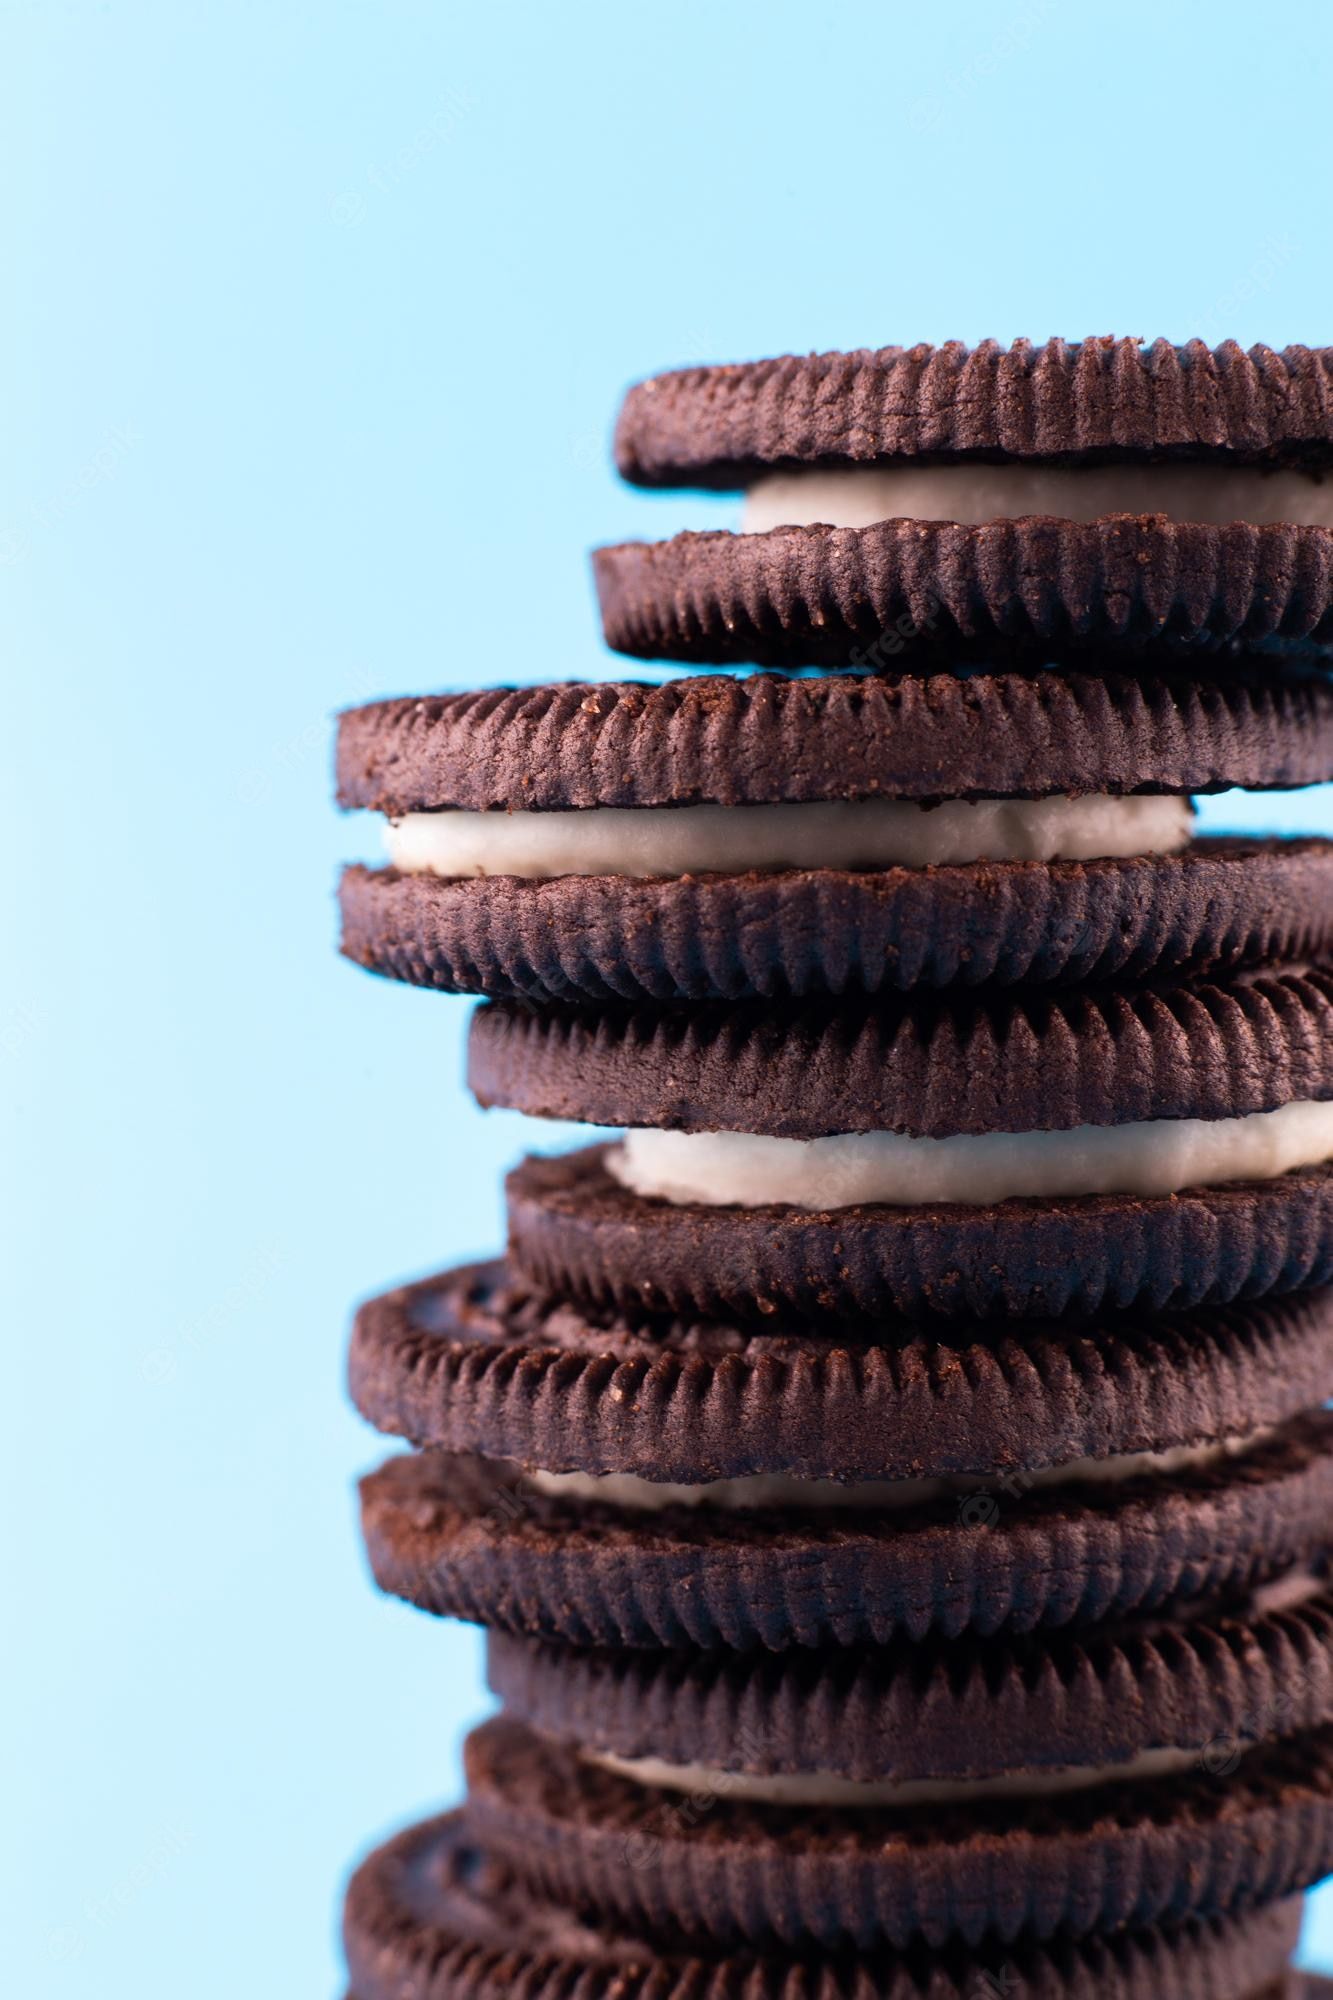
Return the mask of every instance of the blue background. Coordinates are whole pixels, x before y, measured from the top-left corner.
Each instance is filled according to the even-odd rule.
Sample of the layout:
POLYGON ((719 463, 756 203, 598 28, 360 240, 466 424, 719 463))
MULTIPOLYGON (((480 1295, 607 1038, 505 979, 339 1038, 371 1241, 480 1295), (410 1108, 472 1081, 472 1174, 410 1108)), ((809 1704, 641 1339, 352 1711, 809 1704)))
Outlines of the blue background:
MULTIPOLYGON (((593 541, 726 519, 728 503, 618 491, 604 445, 626 381, 671 363, 895 340, 1130 333, 1333 340, 1328 214, 1329 13, 1316 3, 1256 17, 1251 5, 875 5, 471 6, 5 0, 0 6, 5 312, 0 318, 0 601, 8 695, 0 1042, 12 1139, 5 1170, 7 1597, 4 1881, 10 1989, 47 1996, 336 1992, 334 1909, 342 1870, 371 1838, 455 1792, 459 1731, 482 1707, 477 1639, 373 1597, 354 1539, 350 1479, 377 1451, 342 1401, 342 1348, 357 1295, 498 1241, 500 1172, 520 1145, 516 1122, 475 1113, 458 1088, 465 1006, 365 979, 333 957, 334 862, 372 839, 328 810, 327 717, 339 703, 439 686, 604 673, 584 554, 593 541)), ((1329 826, 1324 797, 1209 811, 1211 817, 1329 826)))

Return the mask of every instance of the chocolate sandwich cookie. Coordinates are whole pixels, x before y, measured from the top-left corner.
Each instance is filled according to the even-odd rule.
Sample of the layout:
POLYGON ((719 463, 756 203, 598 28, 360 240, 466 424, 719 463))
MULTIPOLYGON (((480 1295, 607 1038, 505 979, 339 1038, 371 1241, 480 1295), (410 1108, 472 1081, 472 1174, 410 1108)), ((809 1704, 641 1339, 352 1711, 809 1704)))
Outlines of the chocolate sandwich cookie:
POLYGON ((1333 350, 1186 346, 1113 340, 892 348, 680 370, 642 383, 627 394, 615 436, 617 467, 637 484, 747 490, 742 533, 682 533, 664 544, 629 543, 597 550, 594 565, 608 643, 642 658, 884 667, 940 649, 1096 645, 1256 646, 1317 657, 1333 645, 1333 350))
POLYGON ((1226 1910, 1307 1886, 1327 1867, 1333 1826, 1333 1601, 1310 1579, 1303 1593, 1042 1644, 961 1649, 956 1645, 770 1659, 600 1657, 493 1640, 492 1681, 505 1700, 505 1717, 477 1733, 469 1753, 472 1811, 481 1836, 541 1893, 640 1922, 659 1933, 837 1946, 1072 1933, 1226 1910))
POLYGON ((338 801, 388 816, 389 869, 348 868, 341 887, 344 953, 372 970, 442 989, 534 998, 727 999, 964 984, 1063 981, 1233 966, 1323 952, 1333 931, 1333 851, 1328 842, 1191 840, 1190 794, 1228 786, 1289 787, 1333 777, 1333 685, 1235 672, 1218 681, 1036 672, 791 680, 769 675, 648 685, 582 684, 378 703, 344 714, 338 730, 338 801))
POLYGON ((508 1179, 511 1255, 536 1288, 606 1305, 714 1317, 974 1314, 1036 1317, 1146 1306, 1171 1311, 1329 1281, 1333 1259, 1333 981, 1316 970, 1170 988, 1009 996, 843 1010, 730 1008, 600 1014, 492 1001, 474 1017, 468 1074, 480 1102, 630 1129, 618 1144, 523 1163, 508 1179))
POLYGON ((1106 1940, 1065 1940, 986 1949, 856 1955, 732 1952, 664 1946, 622 1924, 591 1923, 576 1913, 536 1897, 481 1845, 465 1814, 452 1814, 406 1831, 366 1858, 349 1885, 343 1931, 355 2000, 994 2000, 1018 1994, 1029 2000, 1228 2000, 1277 2000, 1283 1989, 1283 1968, 1299 1933, 1299 1909, 1288 1903, 1233 1919, 1192 1920, 1176 1928, 1128 1932, 1106 1940))
POLYGON ((470 1820, 482 1841, 539 1897, 664 1937, 767 1948, 910 1948, 1086 1935, 1243 1911, 1311 1887, 1333 1866, 1333 1729, 1263 1741, 1222 1778, 1200 1767, 1192 1753, 1182 1769, 1106 1782, 1101 1772, 1075 1772, 1069 1789, 980 1794, 920 1792, 911 1804, 849 1806, 830 1784, 831 1803, 769 1804, 739 1775, 685 1772, 681 1791, 590 1757, 503 1716, 474 1732, 465 1745, 470 1820))
POLYGON ((715 1482, 654 1482, 635 1472, 601 1475, 563 1473, 434 1448, 394 1457, 361 1482, 361 1523, 372 1572, 381 1588, 426 1610, 521 1634, 593 1646, 735 1648, 883 1644, 905 1635, 990 1633, 1080 1623, 1251 1586, 1307 1567, 1326 1547, 1333 1496, 1333 1414, 1320 1410, 1204 1448, 1076 1460, 988 1475, 921 1474, 913 1478, 844 1481, 773 1474, 715 1482))
MULTIPOLYGON (((518 1839, 524 1771, 560 1772, 573 1805, 557 1831, 549 1797, 524 1839, 538 1889, 663 1930, 674 1924, 690 1934, 869 1944, 878 1933, 901 1947, 918 1934, 938 1946, 948 1935, 1082 1929, 1231 1904, 1243 1881, 1189 1902, 1201 1879, 1192 1873, 1169 1890, 1182 1832, 1192 1862, 1225 1882, 1249 1838, 1233 1824, 1199 1835, 1208 1792, 1240 1780, 1246 1818, 1271 1791, 1262 1774, 1309 1756, 1309 1791, 1284 1828, 1285 1805, 1271 1822, 1279 1846, 1313 1840, 1308 1866, 1318 1874, 1333 1826, 1333 1767, 1324 1760, 1333 1699, 1333 1601, 1317 1594, 1199 1611, 1193 1617, 1020 1643, 931 1645, 759 1658, 593 1654, 492 1638, 490 1678, 506 1709, 471 1768, 478 1825, 501 1852, 518 1839), (1160 1903, 1092 1902, 1106 1879, 1125 1887, 1153 1874, 1160 1903), (851 1847, 867 1924, 859 1929, 835 1853, 851 1847), (663 1880, 688 1883, 667 1916, 663 1880), (647 1878, 622 1894, 608 1879, 614 1872, 647 1878), (876 1880, 875 1852, 886 1858, 891 1887, 876 1880)), ((1275 1894, 1302 1882, 1275 1876, 1275 1894)))

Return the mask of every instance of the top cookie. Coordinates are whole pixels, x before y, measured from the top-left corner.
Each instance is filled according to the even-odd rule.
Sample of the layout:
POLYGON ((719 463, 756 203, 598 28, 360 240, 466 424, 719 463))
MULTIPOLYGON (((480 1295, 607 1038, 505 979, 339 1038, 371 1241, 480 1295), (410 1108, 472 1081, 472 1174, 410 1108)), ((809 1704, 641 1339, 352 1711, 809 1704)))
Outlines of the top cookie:
POLYGON ((614 455, 621 475, 638 485, 740 488, 766 470, 797 466, 853 466, 888 459, 1038 459, 1072 466, 1123 459, 1215 460, 1317 471, 1333 468, 1333 348, 1217 345, 1106 337, 1081 341, 948 343, 781 357, 752 363, 684 368, 648 379, 629 390, 618 421, 614 455))
POLYGON ((747 489, 740 533, 681 533, 662 543, 625 542, 595 551, 594 567, 607 643, 631 656, 711 663, 880 667, 917 654, 1006 651, 1022 658, 1035 647, 1255 648, 1320 657, 1333 643, 1333 349, 1217 346, 1101 339, 1067 343, 892 348, 689 369, 651 379, 628 392, 616 435, 616 460, 625 478, 642 485, 747 489))

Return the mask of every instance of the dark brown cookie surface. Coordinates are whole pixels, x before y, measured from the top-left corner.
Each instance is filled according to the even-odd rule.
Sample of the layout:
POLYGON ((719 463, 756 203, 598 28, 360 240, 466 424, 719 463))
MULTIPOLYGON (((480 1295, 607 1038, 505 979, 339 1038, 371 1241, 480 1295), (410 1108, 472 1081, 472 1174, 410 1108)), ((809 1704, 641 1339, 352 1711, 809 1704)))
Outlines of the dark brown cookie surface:
POLYGON ((1333 466, 1333 348, 1218 345, 1102 338, 1078 342, 950 343, 783 357, 743 364, 683 368, 639 383, 627 393, 616 428, 615 458, 622 477, 645 486, 741 487, 761 471, 801 465, 840 466, 890 459, 1036 459, 1059 463, 1185 459, 1300 466, 1312 470, 1333 466))
POLYGON ((1276 658, 1324 655, 1333 643, 1333 530, 1316 525, 1178 524, 1157 515, 1112 514, 1089 523, 1036 515, 979 523, 894 519, 856 528, 801 523, 760 533, 684 532, 662 543, 628 542, 597 549, 592 560, 606 642, 623 655, 696 665, 755 664, 893 669, 943 655, 1030 655, 1032 647, 1130 649, 1161 659, 1164 650, 1271 649, 1276 658))
POLYGON ((529 881, 506 877, 455 880, 354 867, 345 870, 339 890, 344 955, 371 971, 438 990, 542 1001, 598 1002, 786 998, 991 984, 1097 981, 1155 973, 1205 975, 1258 964, 1323 958, 1333 945, 1333 843, 1318 840, 1248 841, 1202 838, 1180 855, 1061 863, 1008 862, 860 873, 832 870, 694 876, 653 882, 601 875, 529 881))
POLYGON ((1087 1326, 1039 1324, 932 1332, 877 1322, 822 1329, 779 1314, 758 1327, 722 1322, 653 1320, 544 1300, 498 1264, 467 1266, 369 1300, 356 1315, 348 1366, 353 1399, 370 1422, 413 1443, 558 1471, 635 1472, 643 1478, 692 1483, 778 1472, 806 1478, 883 1479, 1026 1471, 1074 1460, 1212 1444, 1290 1419, 1325 1402, 1333 1377, 1333 1292, 1308 1293, 1174 1319, 1106 1318, 1087 1326))
POLYGON ((1018 1993, 1031 2000, 1206 2000, 1254 2000, 1277 1976, 1296 1939, 1300 1913, 1289 1904, 1237 1919, 1191 1922, 1170 1933, 1150 1930, 1109 1939, 972 1952, 813 1956, 686 1952, 657 1945, 623 1925, 592 1925, 532 1895, 479 1846, 464 1814, 452 1814, 405 1831, 370 1855, 355 1872, 348 1890, 343 1932, 356 2000, 980 2000, 1018 1993))
POLYGON ((923 800, 1146 792, 1199 793, 1232 787, 1293 787, 1333 778, 1333 687, 1320 678, 1280 678, 1261 665, 1213 679, 1054 671, 790 678, 769 674, 642 683, 580 683, 384 701, 343 712, 337 732, 338 803, 394 815, 444 809, 495 811, 791 803, 884 798, 923 800))
POLYGON ((1230 1119, 1333 1095, 1333 977, 1317 971, 1264 974, 1227 984, 1014 996, 786 1010, 765 1006, 589 1011, 492 1000, 474 1011, 469 1042, 468 1083, 479 1104, 602 1126, 744 1132, 801 1140, 842 1133, 892 1132, 925 1138, 1054 1130, 1168 1119, 1230 1119))
POLYGON ((988 1780, 1082 1768, 1115 1768, 1150 1753, 1185 1751, 1196 1769, 1219 1777, 1235 1770, 1251 1743, 1317 1729, 1333 1721, 1333 1598, 1326 1594, 1285 1609, 1254 1602, 1155 1621, 1147 1618, 1035 1639, 923 1642, 887 1648, 754 1655, 620 1653, 562 1647, 491 1633, 487 1675, 509 1718, 597 1756, 707 1768, 737 1781, 829 1774, 861 1784, 988 1780))
POLYGON ((654 1511, 616 1501, 539 1490, 515 1467, 436 1450, 392 1458, 361 1483, 362 1527, 373 1573, 381 1588, 438 1615, 456 1616, 519 1634, 587 1646, 735 1648, 885 1644, 901 1639, 1082 1624, 1183 1599, 1240 1590, 1313 1561, 1327 1542, 1333 1495, 1333 1418, 1321 1413, 1286 1424, 1270 1442, 1210 1467, 1144 1476, 1101 1490, 1084 1484, 1035 1486, 1020 1478, 891 1505, 815 1506, 798 1500, 745 1507, 671 1504, 654 1511))
POLYGON ((700 1799, 638 1784, 502 1718, 474 1732, 466 1747, 470 1815, 481 1839, 540 1895, 643 1925, 658 1933, 777 1944, 943 1946, 952 1941, 1076 1935, 1241 1910, 1291 1895, 1319 1880, 1333 1864, 1333 1730, 1254 1748, 1225 1779, 1198 1773, 1102 1786, 1049 1799, 994 1800, 970 1806, 848 1810, 760 1806, 719 1791, 700 1799))
POLYGON ((528 1157, 507 1179, 510 1250, 519 1268, 538 1289, 624 1309, 754 1320, 780 1310, 827 1321, 844 1317, 1049 1318, 1124 1310, 1182 1311, 1333 1283, 1333 1168, 1296 1170, 1269 1182, 1236 1183, 1164 1197, 1108 1196, 1003 1202, 990 1207, 854 1207, 820 1213, 782 1206, 747 1209, 671 1204, 634 1195, 606 1172, 604 1147, 552 1158, 528 1157))

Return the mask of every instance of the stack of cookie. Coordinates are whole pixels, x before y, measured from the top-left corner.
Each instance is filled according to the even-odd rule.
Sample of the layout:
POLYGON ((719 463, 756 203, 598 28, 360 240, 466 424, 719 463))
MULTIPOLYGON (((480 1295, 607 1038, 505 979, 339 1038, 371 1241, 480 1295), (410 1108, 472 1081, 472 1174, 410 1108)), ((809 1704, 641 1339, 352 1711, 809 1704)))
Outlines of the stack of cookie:
POLYGON ((510 1175, 508 1260, 451 1271, 369 1302, 354 1325, 351 1387, 369 1421, 412 1445, 363 1483, 363 1529, 377 1581, 428 1610, 483 1622, 501 1713, 468 1741, 468 1804, 380 1849, 352 1879, 345 1931, 355 2000, 1079 2000, 1251 2000, 1284 1992, 1301 1894, 1333 1860, 1333 982, 1333 843, 1195 837, 1192 794, 1305 785, 1333 775, 1333 351, 1100 342, 871 351, 681 372, 632 390, 616 433, 619 469, 639 484, 746 489, 744 529, 601 550, 595 561, 608 641, 634 655, 733 672, 384 701, 341 718, 339 800, 386 815, 391 866, 343 878, 344 950, 378 973, 486 998, 473 1022, 469 1081, 480 1101, 621 1132, 574 1154, 530 1157, 510 1175))

